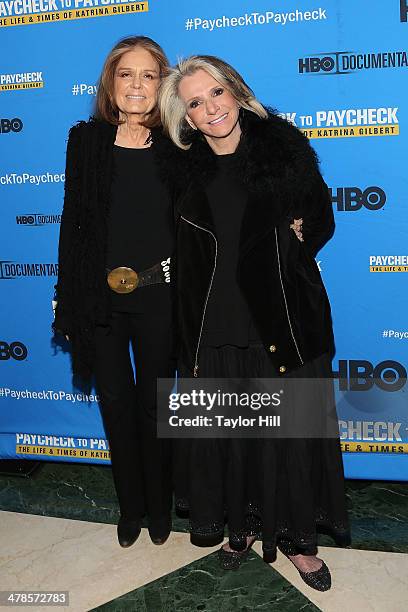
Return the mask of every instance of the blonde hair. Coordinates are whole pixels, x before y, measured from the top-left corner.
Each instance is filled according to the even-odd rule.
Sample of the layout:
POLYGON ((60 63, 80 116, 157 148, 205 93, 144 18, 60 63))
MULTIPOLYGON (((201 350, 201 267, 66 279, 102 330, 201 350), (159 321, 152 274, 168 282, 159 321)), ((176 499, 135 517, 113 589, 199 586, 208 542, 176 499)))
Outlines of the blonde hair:
MULTIPOLYGON (((169 73, 169 62, 163 50, 160 45, 150 38, 145 36, 132 36, 120 40, 110 52, 106 58, 98 84, 94 115, 98 119, 104 120, 114 125, 118 125, 122 123, 119 119, 119 110, 114 99, 114 82, 115 72, 120 60, 124 54, 136 48, 142 48, 150 53, 153 58, 159 65, 159 77, 162 78, 169 73)), ((144 123, 147 128, 161 126, 160 113, 157 105, 144 123)))
POLYGON ((179 85, 184 77, 193 75, 197 70, 204 70, 231 93, 241 107, 256 114, 263 119, 267 118, 267 111, 255 97, 252 91, 237 71, 231 66, 219 58, 209 55, 197 55, 180 60, 175 68, 171 69, 169 75, 165 77, 160 86, 158 102, 164 131, 178 147, 186 150, 190 148, 193 131, 185 119, 186 107, 179 94, 179 85))

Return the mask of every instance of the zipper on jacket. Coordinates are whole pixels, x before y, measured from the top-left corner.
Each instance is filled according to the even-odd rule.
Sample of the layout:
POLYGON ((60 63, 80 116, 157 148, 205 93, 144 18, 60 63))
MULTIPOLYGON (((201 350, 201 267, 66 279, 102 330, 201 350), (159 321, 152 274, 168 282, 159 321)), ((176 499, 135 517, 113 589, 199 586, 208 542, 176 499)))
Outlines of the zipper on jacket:
POLYGON ((282 277, 281 268, 279 248, 278 239, 278 232, 275 226, 275 237, 278 265, 279 274, 280 282, 284 299, 285 307, 290 330, 292 338, 294 343, 300 360, 303 366, 304 362, 302 358, 295 338, 291 321, 288 308, 286 296, 282 277))
POLYGON ((218 247, 218 243, 215 234, 209 230, 200 226, 181 216, 181 219, 195 227, 202 230, 206 232, 212 236, 215 242, 215 251, 214 264, 212 273, 206 297, 203 310, 199 335, 195 355, 195 361, 193 371, 193 376, 198 378, 198 372, 199 368, 198 359, 199 350, 202 334, 206 310, 212 286, 217 264, 218 247))

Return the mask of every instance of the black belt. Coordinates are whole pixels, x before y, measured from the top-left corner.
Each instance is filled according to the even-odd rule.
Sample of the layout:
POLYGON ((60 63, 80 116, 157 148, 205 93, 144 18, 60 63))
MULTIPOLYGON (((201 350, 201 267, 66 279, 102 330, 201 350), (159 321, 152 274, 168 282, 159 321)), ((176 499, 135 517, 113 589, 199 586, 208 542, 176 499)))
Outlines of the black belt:
POLYGON ((107 281, 111 289, 117 293, 129 293, 140 287, 164 282, 170 284, 170 257, 158 263, 152 267, 141 272, 137 272, 128 267, 118 267, 114 269, 107 269, 107 281))

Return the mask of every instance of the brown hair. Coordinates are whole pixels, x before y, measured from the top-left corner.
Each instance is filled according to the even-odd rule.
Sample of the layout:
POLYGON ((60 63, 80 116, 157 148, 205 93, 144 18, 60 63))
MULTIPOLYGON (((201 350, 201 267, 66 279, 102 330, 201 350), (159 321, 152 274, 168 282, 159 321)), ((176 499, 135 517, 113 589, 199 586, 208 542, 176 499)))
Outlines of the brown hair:
POLYGON ((164 131, 179 148, 187 149, 191 146, 190 137, 194 132, 185 120, 186 108, 179 94, 179 84, 184 77, 193 75, 197 70, 204 70, 228 89, 238 103, 239 106, 257 115, 262 119, 266 119, 268 115, 266 110, 259 101, 255 98, 254 94, 242 77, 234 68, 224 61, 217 57, 209 55, 197 55, 184 59, 180 59, 176 67, 170 70, 169 74, 162 82, 159 93, 159 103, 164 131))
MULTIPOLYGON (((160 45, 150 38, 145 36, 133 36, 122 39, 115 45, 106 58, 98 84, 94 114, 97 119, 104 120, 114 125, 119 125, 123 122, 119 119, 119 110, 114 100, 114 79, 117 66, 122 56, 129 51, 137 47, 142 48, 149 52, 159 65, 159 78, 161 79, 169 73, 169 62, 163 50, 160 45)), ((149 128, 161 125, 160 113, 157 105, 143 125, 149 128)))

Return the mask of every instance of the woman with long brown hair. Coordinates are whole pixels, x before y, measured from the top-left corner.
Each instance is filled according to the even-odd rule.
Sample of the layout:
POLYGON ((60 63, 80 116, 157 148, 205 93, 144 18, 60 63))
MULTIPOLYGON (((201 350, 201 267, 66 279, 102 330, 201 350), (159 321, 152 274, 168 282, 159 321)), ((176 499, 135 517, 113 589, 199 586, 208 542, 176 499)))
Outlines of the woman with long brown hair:
POLYGON ((162 134, 157 102, 159 83, 168 72, 168 61, 161 47, 149 37, 136 36, 121 40, 107 56, 99 82, 95 114, 88 122, 81 122, 70 130, 67 151, 65 195, 59 246, 59 275, 56 290, 57 307, 54 328, 67 336, 71 344, 73 372, 87 382, 94 376, 106 433, 109 440, 114 480, 120 508, 118 536, 120 546, 129 547, 139 537, 141 518, 147 514, 150 537, 154 543, 161 544, 167 539, 171 528, 171 479, 168 441, 156 439, 156 385, 157 377, 173 377, 170 282, 169 262, 173 247, 173 216, 162 163, 173 146, 162 134), (130 344, 133 348, 136 382, 129 349, 130 344))

